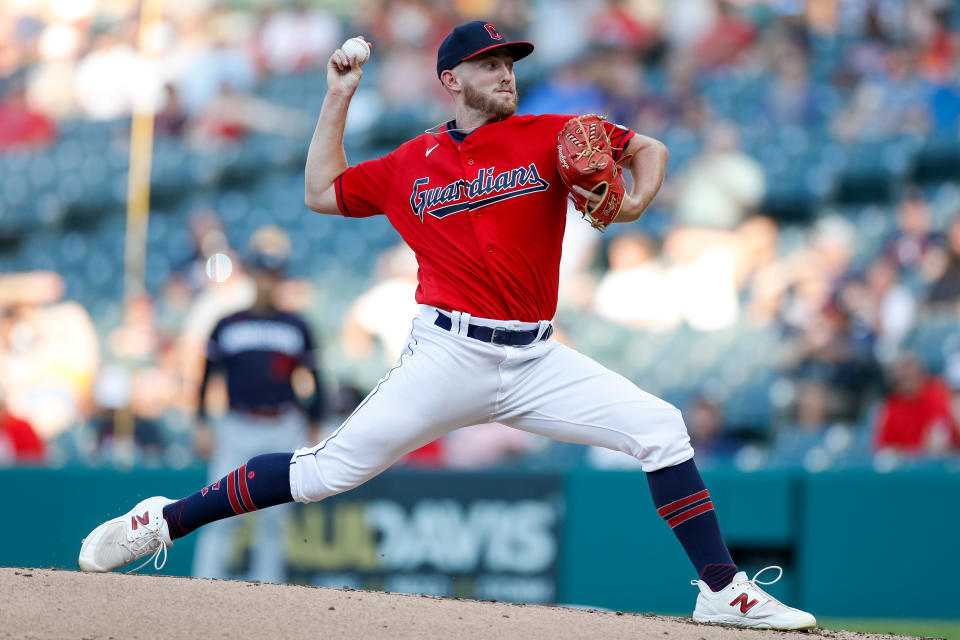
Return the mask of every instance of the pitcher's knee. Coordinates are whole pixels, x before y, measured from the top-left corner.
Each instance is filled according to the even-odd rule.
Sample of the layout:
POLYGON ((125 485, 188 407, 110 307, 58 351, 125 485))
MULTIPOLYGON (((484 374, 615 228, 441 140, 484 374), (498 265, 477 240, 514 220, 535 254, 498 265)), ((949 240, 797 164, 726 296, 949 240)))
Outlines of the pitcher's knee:
POLYGON ((681 412, 671 405, 664 403, 666 406, 659 410, 641 425, 641 431, 635 435, 635 449, 628 452, 639 460, 644 471, 648 472, 676 465, 693 457, 694 452, 681 412))
POLYGON ((369 460, 362 464, 354 460, 347 460, 329 450, 318 447, 300 449, 294 453, 290 474, 291 494, 295 501, 303 503, 316 502, 359 486, 385 469, 393 460, 369 460))
POLYGON ((305 503, 319 501, 330 495, 316 469, 313 456, 309 450, 297 450, 291 462, 290 477, 290 489, 292 497, 296 502, 305 503))
POLYGON ((688 436, 684 432, 684 437, 671 439, 650 449, 640 459, 642 468, 645 472, 649 472, 677 465, 690 459, 695 455, 688 436))

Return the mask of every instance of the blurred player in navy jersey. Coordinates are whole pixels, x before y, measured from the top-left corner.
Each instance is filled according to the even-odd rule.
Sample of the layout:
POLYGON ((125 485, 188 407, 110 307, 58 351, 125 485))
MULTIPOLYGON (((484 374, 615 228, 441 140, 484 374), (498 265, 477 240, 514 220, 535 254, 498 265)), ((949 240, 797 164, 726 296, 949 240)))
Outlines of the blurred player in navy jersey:
MULTIPOLYGON (((264 227, 255 232, 251 240, 251 251, 245 265, 255 284, 255 299, 251 307, 228 316, 218 322, 209 340, 203 378, 199 393, 198 428, 195 440, 198 453, 208 458, 209 491, 228 490, 216 481, 253 456, 277 450, 294 449, 308 441, 308 426, 319 429, 323 411, 323 389, 315 354, 316 344, 305 322, 296 314, 279 310, 274 301, 275 288, 283 279, 289 240, 277 227, 264 227), (229 405, 227 413, 219 420, 208 422, 205 407, 206 392, 212 377, 218 374, 225 378, 229 405), (299 368, 312 375, 316 390, 305 408, 294 391, 293 379, 299 368)), ((282 529, 289 510, 282 508, 256 513, 256 533, 247 578, 270 582, 285 581, 285 540, 282 529)), ((233 575, 229 569, 233 535, 242 520, 223 520, 199 533, 192 575, 199 577, 225 578, 233 575)))

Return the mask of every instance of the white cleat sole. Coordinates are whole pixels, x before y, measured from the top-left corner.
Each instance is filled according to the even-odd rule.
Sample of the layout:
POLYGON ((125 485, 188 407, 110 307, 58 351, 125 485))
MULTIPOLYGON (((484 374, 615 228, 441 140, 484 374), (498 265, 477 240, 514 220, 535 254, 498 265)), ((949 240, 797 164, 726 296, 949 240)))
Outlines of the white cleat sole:
POLYGON ((753 620, 746 618, 735 616, 718 615, 716 616, 699 616, 694 613, 693 621, 703 624, 712 624, 738 627, 743 628, 766 629, 790 631, 791 630, 807 630, 816 628, 816 623, 815 619, 808 621, 797 621, 790 623, 773 623, 769 621, 761 620, 753 620))
POLYGON ((122 526, 125 521, 125 517, 119 517, 99 525, 87 537, 82 540, 81 548, 78 560, 78 566, 84 572, 109 572, 111 569, 99 566, 94 559, 93 549, 99 544, 101 539, 109 526, 122 526))

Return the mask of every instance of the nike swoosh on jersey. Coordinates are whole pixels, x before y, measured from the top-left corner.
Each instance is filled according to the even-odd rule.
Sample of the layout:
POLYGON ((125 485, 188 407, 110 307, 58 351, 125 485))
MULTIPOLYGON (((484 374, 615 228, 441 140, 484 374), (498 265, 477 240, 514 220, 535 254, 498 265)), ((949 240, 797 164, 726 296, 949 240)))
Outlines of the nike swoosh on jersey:
POLYGON ((425 157, 428 157, 439 145, 439 143, 428 149, 425 153, 425 157))

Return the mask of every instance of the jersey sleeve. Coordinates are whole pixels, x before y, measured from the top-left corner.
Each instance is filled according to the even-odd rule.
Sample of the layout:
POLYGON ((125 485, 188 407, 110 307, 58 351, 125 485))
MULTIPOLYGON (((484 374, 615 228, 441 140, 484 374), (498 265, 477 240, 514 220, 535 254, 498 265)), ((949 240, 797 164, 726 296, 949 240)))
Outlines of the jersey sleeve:
POLYGON ((633 130, 625 126, 614 123, 608 121, 604 121, 604 126, 611 143, 614 160, 618 162, 623 158, 625 149, 635 134, 633 130))
POLYGON ((395 152, 383 157, 362 162, 355 166, 350 167, 334 181, 337 203, 342 214, 347 217, 369 217, 383 213, 387 199, 392 195, 391 180, 395 173, 394 169, 396 161, 395 152))

